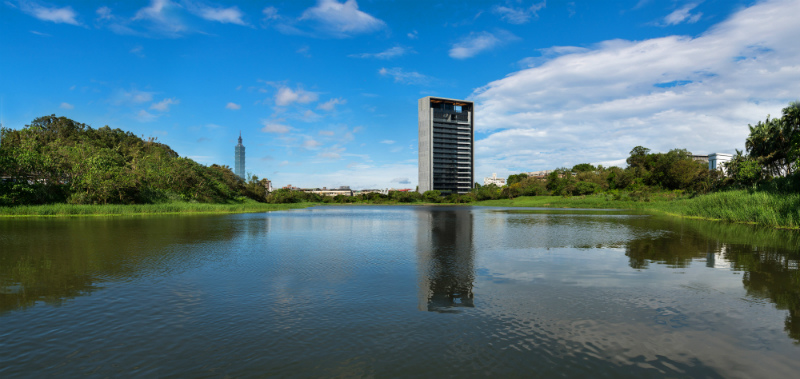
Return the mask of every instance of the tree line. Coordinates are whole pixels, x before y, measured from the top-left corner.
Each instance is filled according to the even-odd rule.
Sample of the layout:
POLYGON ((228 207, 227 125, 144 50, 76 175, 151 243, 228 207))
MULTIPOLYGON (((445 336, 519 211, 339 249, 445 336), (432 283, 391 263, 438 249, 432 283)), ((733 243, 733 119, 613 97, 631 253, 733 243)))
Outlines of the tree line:
POLYGON ((673 191, 693 195, 733 188, 787 192, 800 192, 800 103, 794 102, 782 110, 781 116, 750 125, 744 151, 737 151, 732 160, 724 165, 727 175, 717 170, 709 170, 707 163, 693 160, 690 151, 676 148, 665 153, 655 153, 642 146, 635 146, 626 160, 627 168, 595 166, 587 163, 556 169, 544 178, 528 177, 525 173, 510 175, 504 187, 477 184, 468 194, 444 194, 436 190, 423 193, 394 191, 386 195, 374 193, 355 196, 327 196, 283 189, 267 193, 264 182, 254 175, 246 181, 235 175, 230 167, 217 165, 204 166, 180 155, 154 138, 143 139, 131 133, 105 126, 97 129, 64 117, 48 116, 38 118, 20 130, 0 129, 0 205, 42 204, 64 202, 77 204, 146 203, 173 201, 226 202, 247 198, 270 203, 318 202, 323 203, 466 203, 484 200, 546 195, 577 196, 608 193, 619 199, 623 195, 634 200, 648 200, 650 192, 673 191))
POLYGON ((255 175, 247 182, 236 176, 229 167, 217 165, 205 166, 179 155, 167 145, 160 143, 154 138, 143 139, 131 133, 106 126, 95 129, 67 118, 53 115, 38 118, 20 130, 0 128, 0 206, 56 203, 91 204, 125 204, 175 201, 224 202, 249 198, 265 202, 267 191, 255 175))

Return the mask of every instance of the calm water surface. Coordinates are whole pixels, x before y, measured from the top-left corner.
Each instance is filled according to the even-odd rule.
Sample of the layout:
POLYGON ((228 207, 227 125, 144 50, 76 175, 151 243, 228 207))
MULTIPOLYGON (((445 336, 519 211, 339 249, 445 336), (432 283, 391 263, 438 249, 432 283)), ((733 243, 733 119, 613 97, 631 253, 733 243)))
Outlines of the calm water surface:
POLYGON ((148 376, 217 377, 286 376, 315 377, 483 376, 650 377, 795 377, 800 370, 800 238, 796 232, 597 211, 573 212, 467 207, 322 207, 273 213, 214 216, 160 216, 133 218, 0 219, 0 377, 148 376))

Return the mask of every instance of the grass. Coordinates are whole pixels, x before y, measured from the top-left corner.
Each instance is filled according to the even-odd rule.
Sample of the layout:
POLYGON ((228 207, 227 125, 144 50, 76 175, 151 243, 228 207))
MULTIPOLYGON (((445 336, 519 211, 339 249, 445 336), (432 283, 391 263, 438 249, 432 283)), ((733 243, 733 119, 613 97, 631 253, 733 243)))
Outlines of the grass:
POLYGON ((570 197, 549 196, 523 197, 511 199, 481 201, 473 204, 483 206, 523 207, 632 209, 650 213, 657 213, 683 217, 741 223, 755 224, 774 228, 793 229, 800 229, 800 194, 787 194, 763 191, 732 190, 691 197, 683 197, 670 193, 653 194, 644 201, 637 201, 627 197, 615 200, 613 196, 606 194, 570 197))
POLYGON ((292 209, 303 208, 317 205, 317 203, 271 204, 260 203, 249 199, 245 201, 220 204, 177 202, 154 204, 108 205, 88 205, 56 204, 25 206, 0 207, 0 217, 33 217, 50 216, 54 217, 67 216, 106 216, 152 214, 212 214, 261 212, 292 209))

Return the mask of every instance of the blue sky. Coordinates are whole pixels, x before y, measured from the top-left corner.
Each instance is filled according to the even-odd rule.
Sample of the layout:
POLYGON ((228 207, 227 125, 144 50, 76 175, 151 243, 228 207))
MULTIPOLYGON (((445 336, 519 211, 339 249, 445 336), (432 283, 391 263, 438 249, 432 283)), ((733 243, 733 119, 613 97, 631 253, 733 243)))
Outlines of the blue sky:
POLYGON ((58 1, 4 0, 0 5, 0 91, 3 126, 18 129, 40 115, 59 114, 96 127, 107 125, 157 139, 200 163, 233 165, 236 139, 241 131, 247 151, 247 172, 271 179, 276 186, 326 187, 349 185, 355 188, 414 188, 417 183, 417 99, 431 95, 476 101, 476 178, 583 164, 622 165, 632 147, 642 145, 658 152, 683 147, 697 154, 742 150, 748 123, 754 124, 800 97, 799 1, 682 0, 534 1, 224 1, 176 0, 126 1, 58 1))

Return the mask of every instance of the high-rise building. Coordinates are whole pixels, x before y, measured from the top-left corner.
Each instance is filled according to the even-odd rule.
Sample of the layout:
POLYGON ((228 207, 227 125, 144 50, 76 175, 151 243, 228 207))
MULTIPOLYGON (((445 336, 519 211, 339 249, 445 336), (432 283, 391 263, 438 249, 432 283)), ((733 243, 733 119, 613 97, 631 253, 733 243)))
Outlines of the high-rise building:
POLYGON ((418 100, 419 146, 419 193, 431 190, 438 190, 444 193, 466 193, 472 189, 474 181, 474 103, 469 101, 432 97, 425 97, 418 100))
POLYGON ((235 148, 235 168, 234 173, 241 178, 246 180, 245 173, 245 148, 242 142, 241 131, 238 139, 238 143, 235 148))

